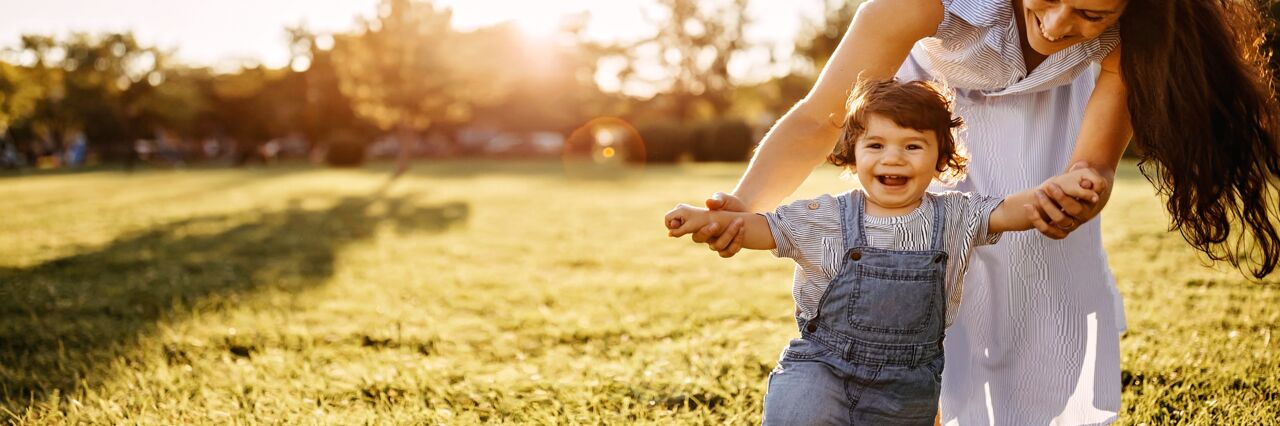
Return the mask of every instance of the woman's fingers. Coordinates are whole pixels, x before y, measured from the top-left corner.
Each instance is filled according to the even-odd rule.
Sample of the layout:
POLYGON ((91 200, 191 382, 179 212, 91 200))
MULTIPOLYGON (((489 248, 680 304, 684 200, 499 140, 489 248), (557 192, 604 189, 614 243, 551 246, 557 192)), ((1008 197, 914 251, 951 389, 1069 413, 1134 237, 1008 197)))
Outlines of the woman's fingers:
POLYGON ((1038 207, 1043 214, 1047 216, 1051 225, 1068 231, 1074 228, 1075 224, 1073 219, 1065 214, 1058 205, 1053 202, 1042 190, 1036 190, 1035 194, 1038 201, 1038 207))
POLYGON ((719 235, 720 231, 718 223, 712 222, 693 233, 691 237, 694 243, 701 243, 708 242, 713 237, 719 235))
MULTIPOLYGON (((1096 202, 1096 195, 1090 191, 1082 197, 1071 194, 1063 188, 1055 183, 1050 183, 1045 186, 1045 191, 1051 197, 1052 201, 1058 205, 1065 214, 1075 218, 1082 218, 1091 208, 1093 202, 1096 202)), ((1075 188, 1079 191, 1087 191, 1077 188, 1075 188)))
POLYGON ((729 247, 740 232, 744 221, 740 218, 733 221, 716 239, 708 244, 711 250, 719 252, 725 251, 729 247))
POLYGON ((711 198, 707 199, 705 203, 707 208, 711 210, 718 210, 742 212, 746 212, 746 206, 740 199, 735 196, 722 192, 716 192, 711 198))
POLYGON ((705 202, 706 207, 711 210, 718 210, 722 209, 726 202, 725 198, 728 197, 728 194, 721 192, 715 192, 712 197, 708 198, 705 202))
POLYGON ((1064 239, 1067 235, 1066 230, 1052 226, 1045 221, 1037 208, 1029 204, 1023 204, 1024 210, 1027 212, 1028 218, 1036 229, 1048 238, 1055 239, 1064 239))
POLYGON ((719 251, 719 255, 723 258, 728 258, 733 256, 741 250, 742 246, 745 236, 746 232, 736 232, 736 236, 733 240, 728 249, 719 251))

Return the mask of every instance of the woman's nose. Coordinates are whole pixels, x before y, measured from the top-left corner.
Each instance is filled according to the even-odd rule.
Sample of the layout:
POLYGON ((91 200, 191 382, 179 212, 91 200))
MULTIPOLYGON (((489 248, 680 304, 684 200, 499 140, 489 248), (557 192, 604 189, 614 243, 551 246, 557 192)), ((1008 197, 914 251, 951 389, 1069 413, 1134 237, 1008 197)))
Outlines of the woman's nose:
POLYGON ((1042 15, 1042 23, 1043 35, 1052 41, 1056 41, 1070 34, 1072 30, 1071 23, 1072 25, 1070 12, 1064 7, 1056 7, 1048 10, 1042 15))

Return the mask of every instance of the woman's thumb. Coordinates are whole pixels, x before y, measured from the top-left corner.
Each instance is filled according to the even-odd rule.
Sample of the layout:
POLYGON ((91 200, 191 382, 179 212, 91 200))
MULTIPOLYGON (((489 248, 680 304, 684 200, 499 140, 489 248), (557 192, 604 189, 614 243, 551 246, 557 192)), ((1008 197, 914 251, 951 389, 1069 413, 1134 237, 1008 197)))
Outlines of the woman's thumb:
POLYGON ((718 210, 724 207, 726 202, 725 198, 726 194, 722 192, 716 192, 712 197, 707 199, 705 203, 707 208, 713 210, 718 210))

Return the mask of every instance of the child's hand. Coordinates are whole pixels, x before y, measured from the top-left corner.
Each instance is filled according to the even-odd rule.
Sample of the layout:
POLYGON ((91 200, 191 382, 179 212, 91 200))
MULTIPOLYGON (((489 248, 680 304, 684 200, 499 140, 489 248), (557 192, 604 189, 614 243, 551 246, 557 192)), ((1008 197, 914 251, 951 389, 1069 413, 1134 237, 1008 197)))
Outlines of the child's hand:
POLYGON ((679 204, 665 215, 664 222, 667 228, 670 237, 677 237, 694 232, 700 229, 710 223, 710 213, 708 209, 700 208, 685 204, 679 204))
POLYGON ((1100 198, 1096 188, 1102 188, 1106 183, 1105 179, 1091 168, 1078 168, 1050 178, 1041 185, 1041 190, 1046 191, 1050 189, 1057 190, 1083 202, 1096 203, 1100 198), (1056 185, 1056 189, 1050 187, 1056 185))

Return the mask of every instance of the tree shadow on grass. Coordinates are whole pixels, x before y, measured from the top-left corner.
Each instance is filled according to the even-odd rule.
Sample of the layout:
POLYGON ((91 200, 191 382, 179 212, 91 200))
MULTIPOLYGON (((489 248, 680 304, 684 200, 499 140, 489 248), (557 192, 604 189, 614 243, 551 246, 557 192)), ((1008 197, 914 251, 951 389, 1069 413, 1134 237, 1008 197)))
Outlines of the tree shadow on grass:
POLYGON ((264 213, 255 220, 243 224, 243 216, 211 216, 176 222, 120 238, 102 249, 49 261, 31 268, 0 268, 0 408, 19 414, 31 404, 57 393, 67 395, 83 386, 91 388, 108 380, 113 360, 126 362, 141 338, 162 323, 182 319, 196 304, 203 310, 233 306, 240 297, 263 291, 299 292, 323 283, 333 275, 336 254, 346 245, 372 238, 379 226, 392 226, 398 232, 443 232, 468 217, 470 207, 459 202, 424 206, 404 197, 382 197, 381 191, 371 196, 342 198, 329 209, 306 209, 296 200, 282 211, 264 213))

